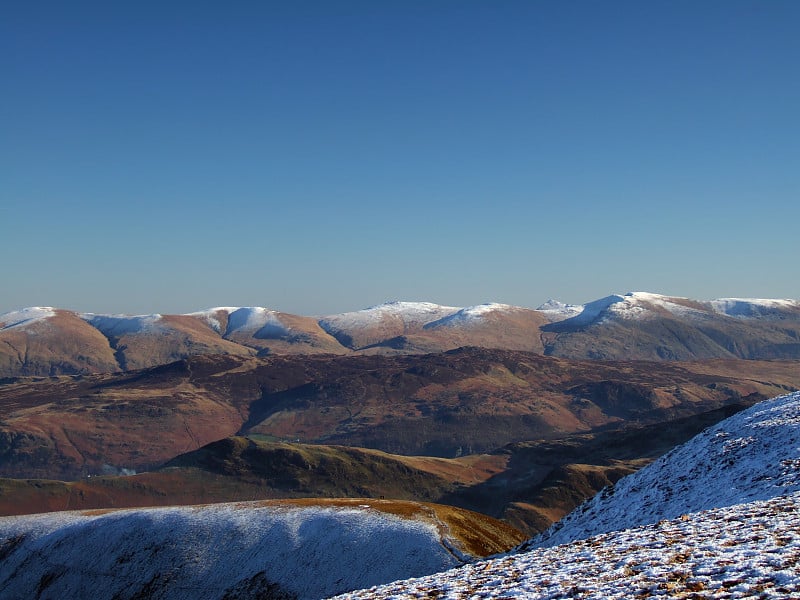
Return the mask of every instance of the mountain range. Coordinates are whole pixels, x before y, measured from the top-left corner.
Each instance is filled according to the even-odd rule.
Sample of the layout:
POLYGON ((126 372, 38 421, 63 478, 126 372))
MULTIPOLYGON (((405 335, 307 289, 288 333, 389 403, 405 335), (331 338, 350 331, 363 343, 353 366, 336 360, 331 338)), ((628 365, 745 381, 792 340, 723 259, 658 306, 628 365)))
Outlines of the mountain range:
POLYGON ((580 306, 549 301, 536 310, 496 303, 460 308, 421 302, 391 302, 359 311, 321 317, 300 316, 258 307, 220 307, 182 315, 104 315, 44 307, 31 307, 0 315, 0 377, 38 376, 116 372, 159 365, 201 354, 224 354, 242 356, 284 354, 412 354, 440 352, 464 346, 526 351, 565 358, 619 360, 687 360, 717 358, 771 359, 800 358, 800 304, 797 300, 729 299, 701 301, 642 292, 610 296, 580 306))
MULTIPOLYGON (((437 571, 482 555, 462 548, 466 538, 452 528, 482 533, 485 553, 503 551, 521 540, 510 526, 499 538, 495 517, 534 538, 503 562, 500 572, 483 566, 511 596, 523 593, 507 576, 552 551, 551 560, 569 561, 569 551, 547 549, 559 542, 597 550, 598 565, 635 550, 619 541, 618 526, 639 527, 632 536, 681 535, 689 528, 710 536, 704 523, 757 512, 765 523, 776 506, 795 514, 791 477, 798 464, 779 444, 800 444, 788 434, 800 396, 791 396, 770 413, 753 411, 762 400, 800 388, 800 304, 792 300, 727 299, 704 302, 639 292, 574 306, 551 301, 535 310, 494 303, 461 309, 420 302, 392 302, 361 311, 317 318, 294 315, 257 307, 222 307, 181 315, 99 315, 37 306, 0 315, 0 478, 0 514, 70 510, 97 511, 1 522, 0 556, 33 566, 29 551, 48 557, 75 543, 71 532, 103 530, 116 565, 131 563, 132 588, 145 596, 177 589, 197 597, 195 568, 182 562, 191 554, 194 566, 222 560, 215 549, 197 546, 197 530, 223 537, 241 529, 236 510, 258 511, 275 544, 357 544, 350 535, 319 538, 318 522, 337 530, 340 517, 327 512, 359 510, 346 527, 361 519, 376 540, 388 525, 371 512, 384 497, 417 507, 384 509, 428 516, 437 502, 456 507, 417 556, 449 554, 457 563, 385 571, 380 581, 323 569, 325 594, 437 571), (257 500, 272 503, 215 507, 192 521, 201 508, 119 512, 120 508, 257 500), (151 533, 134 548, 117 535, 135 523, 151 533), (784 496, 749 492, 785 479, 784 496), (547 527, 605 487, 600 495, 551 530, 547 527), (658 458, 708 427, 715 427, 666 457, 658 458), (703 477, 728 480, 727 496, 703 477), (760 465, 765 459, 781 466, 779 475, 760 465), (167 548, 168 566, 152 560, 167 548), (172 583, 163 579, 164 570, 182 575, 172 583), (481 511, 486 522, 458 510, 481 511)), ((216 597, 315 597, 323 591, 296 585, 296 565, 288 561, 285 571, 240 569, 211 590, 216 597)), ((0 588, 54 597, 81 584, 47 558, 21 580, 22 566, 0 588)), ((465 584, 438 574, 427 590, 462 589, 465 584)), ((757 535, 746 524, 738 544, 749 545, 757 535)), ((315 550, 305 553, 314 564, 333 560, 315 550)), ((550 582, 570 580, 562 573, 550 572, 550 582)), ((732 579, 701 584, 735 587, 732 579)), ((550 584, 524 582, 554 594, 550 584)), ((96 584, 114 569, 92 575, 96 584)), ((673 585, 666 575, 651 585, 673 585)), ((687 575, 680 585, 698 583, 687 575)))

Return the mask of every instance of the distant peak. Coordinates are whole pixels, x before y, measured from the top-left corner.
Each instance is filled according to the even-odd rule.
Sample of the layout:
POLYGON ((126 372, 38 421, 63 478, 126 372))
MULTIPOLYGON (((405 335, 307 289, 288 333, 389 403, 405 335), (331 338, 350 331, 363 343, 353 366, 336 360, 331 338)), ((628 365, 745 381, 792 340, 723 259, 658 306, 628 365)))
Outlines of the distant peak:
POLYGON ((450 309, 454 310, 458 310, 458 308, 445 306, 434 303, 421 301, 408 301, 392 300, 363 309, 364 311, 385 310, 409 310, 409 311, 450 309))
POLYGON ((26 325, 41 321, 49 318, 55 316, 57 309, 51 307, 37 306, 35 307, 29 307, 18 310, 0 314, 0 329, 9 329, 13 327, 26 325))

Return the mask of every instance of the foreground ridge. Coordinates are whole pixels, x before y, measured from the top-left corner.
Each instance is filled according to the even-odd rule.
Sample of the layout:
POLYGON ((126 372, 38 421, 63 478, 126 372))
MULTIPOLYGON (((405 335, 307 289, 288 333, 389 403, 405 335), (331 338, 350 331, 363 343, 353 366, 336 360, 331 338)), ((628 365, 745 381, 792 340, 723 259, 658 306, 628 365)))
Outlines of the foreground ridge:
POLYGON ((482 598, 505 597, 546 598, 618 598, 662 596, 704 598, 785 598, 800 591, 800 393, 796 392, 754 406, 710 428, 638 472, 624 478, 582 505, 547 531, 519 547, 515 553, 424 578, 391 584, 343 596, 347 598, 482 598))
POLYGON ((554 598, 600 598, 615 599, 656 596, 706 598, 784 598, 800 592, 800 492, 791 495, 692 514, 642 527, 605 534, 559 546, 483 561, 431 576, 394 583, 340 596, 348 599, 419 598, 435 597, 452 599, 513 597, 535 599, 554 598))
MULTIPOLYGON (((285 600, 312 600, 353 589, 448 569, 485 554, 473 541, 470 529, 500 538, 508 528, 479 515, 440 505, 411 502, 359 499, 227 503, 212 505, 142 509, 79 511, 0 518, 0 598, 163 598, 191 600, 229 598, 266 598, 285 600)), ((513 544, 502 543, 506 550, 513 544)))
POLYGON ((778 496, 800 491, 800 393, 795 393, 762 402, 709 428, 640 471, 622 479, 588 501, 530 542, 530 546, 551 546, 599 534, 673 518, 683 514, 756 500, 765 500, 778 496))

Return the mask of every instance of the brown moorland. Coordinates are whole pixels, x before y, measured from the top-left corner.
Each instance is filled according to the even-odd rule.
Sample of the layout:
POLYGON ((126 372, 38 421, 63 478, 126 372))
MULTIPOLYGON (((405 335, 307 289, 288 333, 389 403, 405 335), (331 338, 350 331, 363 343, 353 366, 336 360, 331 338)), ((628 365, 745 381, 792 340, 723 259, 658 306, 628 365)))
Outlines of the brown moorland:
POLYGON ((763 399, 800 387, 800 371, 793 361, 715 361, 695 363, 656 363, 571 361, 530 353, 470 348, 430 355, 374 356, 278 356, 270 357, 200 356, 155 368, 126 373, 27 379, 0 384, 0 475, 8 477, 70 479, 92 474, 151 469, 180 454, 239 433, 270 440, 366 447, 396 454, 448 457, 485 453, 512 442, 556 438, 575 433, 672 420, 739 402, 742 398, 763 399))

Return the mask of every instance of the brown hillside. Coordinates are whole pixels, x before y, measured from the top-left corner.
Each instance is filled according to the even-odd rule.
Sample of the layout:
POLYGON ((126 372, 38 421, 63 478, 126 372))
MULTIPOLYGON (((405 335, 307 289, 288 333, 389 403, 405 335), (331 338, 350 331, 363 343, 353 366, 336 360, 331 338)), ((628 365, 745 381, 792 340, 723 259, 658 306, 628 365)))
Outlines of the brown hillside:
POLYGON ((417 356, 283 357, 245 358, 229 356, 202 356, 153 369, 114 375, 92 375, 11 382, 0 386, 0 475, 67 479, 121 469, 143 470, 216 440, 238 433, 257 434, 270 439, 369 447, 397 454, 455 456, 487 452, 513 441, 555 437, 633 423, 653 423, 710 410, 746 398, 772 397, 800 385, 800 371, 794 362, 638 363, 606 363, 571 361, 518 352, 466 349, 441 354, 417 356))
POLYGON ((119 371, 119 366, 115 354, 108 341, 99 331, 70 311, 55 311, 55 316, 26 326, 3 329, 0 322, 0 376, 46 376, 62 374, 97 373, 119 371))

